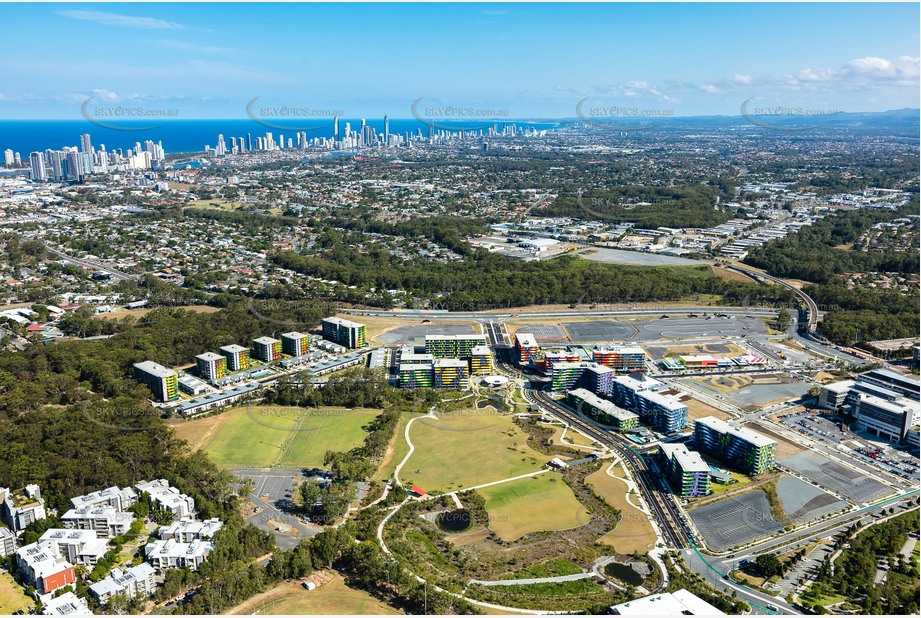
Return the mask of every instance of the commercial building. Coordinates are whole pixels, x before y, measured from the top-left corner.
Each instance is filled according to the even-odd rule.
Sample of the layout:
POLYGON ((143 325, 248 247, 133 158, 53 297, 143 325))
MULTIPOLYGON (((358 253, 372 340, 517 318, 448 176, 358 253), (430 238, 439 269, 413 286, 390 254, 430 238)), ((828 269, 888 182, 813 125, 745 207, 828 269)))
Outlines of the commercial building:
POLYGON ((699 615, 710 616, 726 614, 697 596, 683 589, 670 593, 659 593, 610 607, 612 615, 637 616, 668 616, 699 615))
POLYGON ((143 481, 135 485, 135 489, 141 494, 146 492, 150 497, 156 508, 170 511, 177 518, 186 518, 195 515, 195 506, 194 499, 182 493, 178 489, 171 487, 165 479, 150 481, 143 481))
POLYGON ((906 440, 911 429, 921 424, 921 403, 903 397, 893 400, 889 400, 873 395, 859 393, 856 397, 854 413, 859 428, 891 442, 900 443, 906 440))
POLYGON ((152 361, 146 361, 134 364, 135 378, 146 385, 151 391, 156 399, 163 402, 173 401, 179 398, 178 379, 178 374, 174 371, 152 361))
POLYGON ((631 431, 639 428, 639 419, 638 415, 618 407, 610 401, 601 398, 585 388, 578 388, 568 392, 566 396, 566 403, 574 410, 600 423, 621 431, 631 431))
POLYGON ((55 597, 48 600, 43 604, 42 615, 49 616, 91 615, 92 613, 85 599, 78 597, 72 592, 67 592, 59 596, 55 597))
POLYGON ((837 410, 844 406, 848 395, 855 383, 852 379, 824 385, 820 386, 820 393, 818 399, 818 405, 823 408, 833 410, 837 410))
POLYGON ((543 353, 543 365, 545 373, 551 373, 555 365, 561 363, 579 363, 582 359, 581 355, 575 352, 564 350, 551 350, 543 353))
POLYGON ((427 335, 425 338, 425 347, 426 353, 433 355, 436 359, 441 358, 458 358, 469 359, 472 355, 472 351, 475 347, 486 346, 487 343, 485 335, 479 334, 461 334, 459 335, 427 335))
POLYGON ((226 366, 229 371, 234 372, 244 370, 248 368, 249 360, 249 350, 242 346, 234 344, 221 347, 219 351, 226 359, 226 366))
POLYGON ((224 377, 226 370, 226 358, 222 355, 210 352, 195 356, 196 364, 199 376, 211 382, 224 377))
POLYGON ((253 357, 264 362, 273 362, 281 359, 281 341, 270 337, 261 337, 253 340, 253 357))
POLYGON ((8 488, 0 487, 0 515, 5 523, 17 534, 26 528, 29 524, 46 518, 45 502, 41 495, 39 485, 30 484, 20 491, 12 491, 8 488))
POLYGON ((289 332, 281 334, 282 350, 283 353, 295 357, 307 354, 309 349, 310 336, 306 334, 298 332, 289 332))
POLYGON ((671 485, 683 497, 691 497, 704 496, 710 494, 710 467, 698 452, 689 450, 684 444, 672 444, 664 443, 659 446, 659 459, 671 485))
POLYGON ((540 350, 535 337, 529 333, 516 333, 515 338, 515 346, 517 358, 520 365, 525 365, 531 363, 534 358, 539 354, 540 350))
POLYGON ((77 508, 68 510, 61 518, 64 527, 68 529, 94 531, 99 538, 114 538, 128 533, 134 520, 133 513, 120 511, 109 505, 94 506, 77 508))
POLYGON ((777 442, 763 435, 746 428, 732 426, 720 419, 710 416, 695 420, 694 429, 696 443, 699 449, 716 457, 735 468, 751 476, 769 471, 775 462, 777 442))
POLYGON ((330 317, 322 320, 322 330, 324 338, 350 349, 366 346, 366 327, 362 324, 336 317, 330 317))
POLYGON ((494 370, 493 356, 489 346, 476 346, 471 349, 471 353, 469 366, 471 375, 490 375, 494 370))
POLYGON ((435 388, 451 388, 460 390, 469 388, 469 373, 468 362, 464 360, 451 358, 442 358, 436 360, 433 365, 433 384, 435 388))
POLYGON ((401 388, 424 388, 433 386, 434 372, 434 365, 429 363, 419 364, 404 364, 400 363, 398 370, 398 374, 399 384, 401 388))
POLYGON ((130 598, 151 596, 156 588, 155 571, 151 564, 142 563, 133 567, 125 569, 116 568, 104 579, 89 586, 90 594, 101 604, 106 604, 114 595, 121 595, 130 598))
POLYGON ((593 361, 601 365, 609 367, 618 372, 624 372, 641 371, 645 369, 646 357, 645 351, 640 346, 629 346, 613 345, 611 346, 600 346, 592 350, 592 357, 593 361))
POLYGON ((885 388, 899 392, 903 397, 917 401, 921 400, 921 382, 902 374, 887 369, 879 368, 868 371, 858 376, 858 382, 865 382, 874 383, 885 388))
POLYGON ((679 360, 685 368, 699 368, 718 367, 718 359, 710 355, 680 355, 679 360))

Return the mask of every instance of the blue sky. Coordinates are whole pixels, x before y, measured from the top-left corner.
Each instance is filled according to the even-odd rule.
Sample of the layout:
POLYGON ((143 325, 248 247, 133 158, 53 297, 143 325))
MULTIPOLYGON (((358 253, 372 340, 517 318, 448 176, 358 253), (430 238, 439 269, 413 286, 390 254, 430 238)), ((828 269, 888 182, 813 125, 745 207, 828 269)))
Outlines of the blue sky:
POLYGON ((303 115, 337 110, 345 117, 373 116, 410 117, 413 101, 424 98, 420 110, 434 114, 445 107, 467 108, 460 114, 494 113, 520 118, 574 117, 580 100, 584 108, 616 106, 674 115, 739 114, 741 104, 752 96, 752 106, 778 105, 812 110, 873 111, 919 106, 919 7, 917 3, 713 4, 254 4, 108 3, 38 4, 0 4, 5 51, 0 60, 0 118, 78 118, 82 103, 166 110, 180 118, 244 118, 247 103, 258 96, 257 106, 286 106, 311 109, 303 115))

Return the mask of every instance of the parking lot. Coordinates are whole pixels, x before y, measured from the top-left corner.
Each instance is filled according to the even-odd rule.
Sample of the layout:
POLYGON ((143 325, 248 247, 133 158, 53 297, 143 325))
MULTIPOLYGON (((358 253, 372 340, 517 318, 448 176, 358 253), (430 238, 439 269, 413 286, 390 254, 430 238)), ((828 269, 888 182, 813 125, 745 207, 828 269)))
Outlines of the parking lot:
POLYGON ((248 498, 255 507, 247 522, 273 534, 279 548, 286 550, 295 547, 301 539, 312 536, 321 531, 320 527, 311 524, 303 516, 291 511, 290 506, 294 491, 295 479, 303 478, 308 471, 298 469, 276 470, 267 470, 256 468, 244 468, 231 471, 239 477, 250 479, 253 483, 253 491, 248 498))
POLYGON ((590 322, 582 322, 564 323, 563 325, 574 343, 601 343, 633 339, 637 331, 631 324, 611 321, 592 321, 590 322))
POLYGON ((399 326, 377 336, 378 340, 387 345, 402 345, 425 346, 425 335, 460 335, 477 333, 481 332, 470 325, 456 324, 440 324, 431 323, 427 324, 399 326))
POLYGON ((879 482, 868 477, 858 471, 834 461, 815 451, 806 451, 793 456, 778 460, 779 464, 796 471, 822 485, 850 498, 859 503, 866 502, 890 494, 893 490, 879 482))
POLYGON ((689 514, 709 547, 714 551, 722 551, 774 533, 781 529, 782 525, 774 520, 771 514, 768 499, 762 491, 753 491, 736 497, 728 498, 690 511, 689 514))
POLYGON ((905 452, 894 449, 885 445, 873 444, 870 440, 862 439, 849 429, 846 419, 827 412, 807 411, 780 416, 781 423, 815 440, 821 441, 837 449, 866 464, 908 480, 918 479, 919 469, 918 459, 905 452))
POLYGON ((561 326, 554 324, 529 324, 517 329, 516 333, 530 333, 541 345, 554 344, 566 344, 570 343, 569 338, 561 326))

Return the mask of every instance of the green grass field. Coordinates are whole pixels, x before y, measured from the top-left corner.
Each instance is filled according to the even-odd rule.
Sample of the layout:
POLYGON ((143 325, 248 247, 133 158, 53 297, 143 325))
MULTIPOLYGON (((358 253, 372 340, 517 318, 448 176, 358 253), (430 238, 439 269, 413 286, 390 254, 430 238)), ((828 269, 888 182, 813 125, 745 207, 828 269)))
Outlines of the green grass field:
POLYGON ((380 466, 373 477, 374 480, 386 480, 392 477, 396 467, 403 459, 409 451, 409 446, 406 442, 405 437, 405 428, 411 416, 408 412, 401 415, 394 433, 394 438, 389 451, 382 461, 380 466))
POLYGON ((486 507, 490 517, 490 528, 504 540, 511 541, 531 532, 561 530, 573 528, 589 523, 590 516, 575 497, 570 489, 557 474, 550 472, 533 477, 476 490, 486 498, 486 507))
POLYGON ((191 421, 174 426, 177 436, 190 442, 193 449, 203 449, 217 465, 227 467, 267 467, 271 466, 312 467, 322 466, 326 450, 344 451, 360 445, 366 433, 363 427, 380 413, 376 410, 348 410, 333 408, 310 409, 275 406, 253 406, 231 409, 219 415, 191 421))
POLYGON ((22 587, 18 585, 8 573, 0 573, 0 615, 9 615, 17 611, 22 610, 28 613, 28 608, 36 603, 24 594, 22 587))
POLYGON ((415 420, 410 430, 410 438, 416 449, 401 472, 401 480, 418 485, 428 491, 449 491, 505 479, 540 469, 549 458, 527 446, 526 436, 508 417, 464 412, 444 415, 437 420, 426 418, 415 420))

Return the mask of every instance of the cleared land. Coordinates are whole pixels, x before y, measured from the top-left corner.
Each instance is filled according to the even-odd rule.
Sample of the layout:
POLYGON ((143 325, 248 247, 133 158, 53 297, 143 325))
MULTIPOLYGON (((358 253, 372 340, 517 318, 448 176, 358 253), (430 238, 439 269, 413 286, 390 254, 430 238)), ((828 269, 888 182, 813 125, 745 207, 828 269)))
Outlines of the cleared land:
POLYGON ((234 608, 227 613, 231 615, 250 615, 263 612, 268 615, 395 615, 403 613, 383 603, 363 591, 348 588, 340 574, 334 572, 331 580, 311 591, 304 589, 300 582, 284 582, 234 608))
POLYGON ((485 414, 481 411, 468 410, 444 415, 438 419, 423 418, 414 422, 410 430, 410 436, 416 450, 401 471, 401 478, 405 483, 416 484, 428 491, 449 491, 505 479, 538 470, 549 458, 526 445, 527 436, 512 422, 511 417, 485 414))
POLYGON ((363 427, 380 413, 376 410, 349 410, 337 408, 310 409, 276 406, 254 406, 231 409, 221 415, 182 423, 174 426, 177 436, 189 441, 193 449, 203 449, 217 465, 228 467, 267 467, 275 465, 299 467, 321 467, 327 450, 343 451, 360 445, 365 435, 363 427))
POLYGON ((707 354, 719 357, 734 356, 743 355, 748 353, 746 349, 734 343, 726 344, 697 344, 671 345, 666 348, 669 354, 674 355, 690 355, 707 354))
POLYGON ((490 517, 490 528, 505 541, 513 541, 528 533, 542 531, 565 530, 587 524, 591 517, 562 480, 551 472, 541 475, 501 484, 478 490, 486 499, 486 507, 490 517))
MULTIPOLYGON (((625 482, 619 479, 625 475, 618 464, 611 472, 620 478, 614 479, 606 473, 606 466, 586 477, 586 481, 600 497, 613 507, 621 510, 621 519, 614 528, 599 539, 603 543, 610 545, 615 548, 618 553, 631 553, 636 550, 645 553, 654 547, 656 537, 647 515, 627 501, 626 496, 628 488, 625 482)), ((638 498, 634 497, 634 501, 638 503, 638 498)))
POLYGON ((752 430, 763 434, 777 441, 776 458, 779 460, 784 458, 793 456, 804 451, 803 447, 799 445, 778 433, 773 431, 758 423, 747 423, 744 426, 752 430))
POLYGON ((14 612, 21 610, 28 614, 28 607, 35 605, 34 601, 25 595, 22 587, 18 585, 8 573, 0 573, 0 615, 10 615, 14 612))
POLYGON ((690 419, 697 419, 712 416, 723 420, 727 420, 732 417, 727 413, 715 407, 692 397, 685 397, 680 400, 688 406, 688 415, 690 419))
MULTIPOLYGON (((153 309, 142 308, 138 309, 123 309, 113 312, 98 314, 91 317, 96 319, 119 320, 128 317, 132 317, 139 319, 150 313, 153 309)), ((216 307, 197 305, 177 307, 180 309, 201 313, 211 313, 219 311, 220 307, 216 307)))

